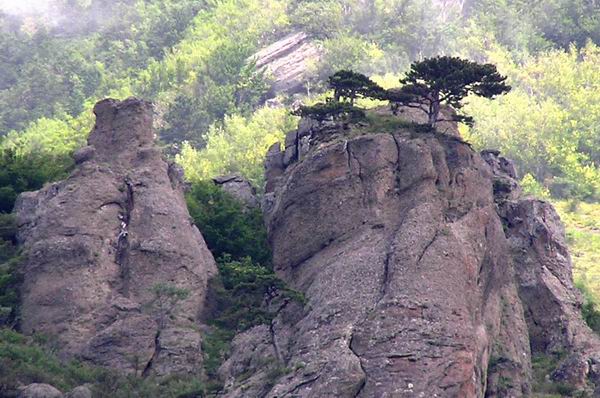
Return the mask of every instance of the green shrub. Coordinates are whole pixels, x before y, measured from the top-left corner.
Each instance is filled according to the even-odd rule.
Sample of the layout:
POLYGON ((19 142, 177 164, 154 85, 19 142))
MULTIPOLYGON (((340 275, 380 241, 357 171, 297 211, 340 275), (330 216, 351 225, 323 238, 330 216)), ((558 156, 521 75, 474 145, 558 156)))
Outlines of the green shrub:
POLYGON ((253 263, 249 257, 234 261, 231 256, 225 255, 217 260, 221 280, 212 281, 217 303, 217 313, 213 320, 213 324, 223 329, 228 330, 242 331, 259 324, 269 323, 276 314, 265 306, 265 297, 280 295, 305 303, 301 293, 287 288, 282 280, 278 278, 272 270, 259 264, 253 263))
POLYGON ((238 260, 249 256, 253 262, 269 267, 271 255, 267 240, 266 230, 263 222, 262 215, 259 209, 245 209, 241 203, 229 194, 209 181, 203 181, 193 184, 191 191, 187 196, 188 209, 195 223, 201 231, 210 250, 216 258, 229 254, 232 258, 238 260))
POLYGON ((218 379, 217 370, 227 357, 231 341, 237 332, 241 332, 260 324, 269 324, 278 313, 267 304, 269 300, 285 299, 305 303, 305 299, 302 294, 286 287, 284 282, 278 278, 270 268, 255 263, 248 257, 236 261, 226 254, 217 260, 219 276, 210 281, 211 295, 216 303, 211 321, 212 330, 204 336, 203 349, 205 370, 210 382, 207 386, 207 390, 219 389, 220 383, 218 379))
POLYGON ((581 310, 582 316, 589 327, 597 333, 600 333, 600 309, 598 305, 598 301, 591 291, 585 283, 583 279, 579 279, 581 280, 576 281, 576 286, 581 292, 583 296, 583 304, 581 310))
POLYGON ((76 361, 66 362, 60 361, 56 355, 48 348, 38 343, 44 338, 34 337, 27 337, 9 329, 0 329, 0 397, 17 397, 17 387, 33 383, 47 383, 54 386, 64 392, 83 384, 91 384, 94 397, 111 398, 147 397, 152 398, 188 398, 204 396, 205 388, 198 375, 176 376, 162 378, 152 377, 142 378, 131 375, 126 376, 107 369, 90 366, 76 361))
POLYGON ((19 289, 23 279, 22 275, 19 271, 20 258, 19 251, 15 245, 16 225, 13 215, 0 213, 0 325, 8 325, 13 324, 18 320, 19 293, 19 289))
POLYGON ((292 113, 297 116, 312 118, 318 121, 323 121, 327 119, 332 119, 338 121, 344 121, 355 122, 364 120, 366 116, 363 110, 352 105, 352 104, 345 102, 340 102, 333 100, 329 100, 324 103, 318 103, 312 106, 302 106, 292 113))
POLYGON ((53 156, 38 154, 34 154, 23 156, 18 156, 14 151, 6 149, 0 149, 0 213, 11 213, 18 194, 22 192, 40 189, 46 182, 58 180, 66 176, 67 172, 72 165, 72 159, 68 156, 53 156))
POLYGON ((524 176, 520 182, 520 184, 525 194, 533 196, 540 199, 550 199, 550 191, 542 184, 538 182, 532 174, 529 173, 524 176))

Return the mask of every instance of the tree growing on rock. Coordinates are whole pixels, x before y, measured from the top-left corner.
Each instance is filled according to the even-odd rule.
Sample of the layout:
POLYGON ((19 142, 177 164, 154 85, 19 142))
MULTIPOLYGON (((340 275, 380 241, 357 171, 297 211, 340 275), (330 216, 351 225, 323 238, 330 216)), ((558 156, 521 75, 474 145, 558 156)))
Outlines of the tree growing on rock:
POLYGON ((404 85, 399 89, 385 91, 381 98, 389 100, 394 110, 401 106, 419 109, 428 114, 428 124, 434 128, 439 121, 460 121, 470 125, 474 121, 469 115, 454 114, 448 119, 440 119, 441 104, 446 104, 458 111, 462 108, 464 98, 471 94, 492 99, 497 96, 508 92, 511 88, 506 82, 506 77, 499 74, 495 66, 491 64, 481 64, 456 57, 444 56, 440 56, 413 63, 405 78, 399 81, 404 85))
POLYGON ((155 313, 157 323, 160 330, 164 329, 167 325, 169 321, 175 314, 176 308, 180 302, 188 297, 190 293, 188 289, 180 288, 170 284, 162 283, 157 283, 152 286, 153 299, 150 304, 151 304, 155 313))
POLYGON ((380 86, 365 75, 348 70, 341 70, 329 77, 329 87, 334 90, 334 99, 337 103, 341 100, 349 100, 350 104, 353 105, 356 98, 361 97, 370 97, 375 96, 384 90, 380 86))

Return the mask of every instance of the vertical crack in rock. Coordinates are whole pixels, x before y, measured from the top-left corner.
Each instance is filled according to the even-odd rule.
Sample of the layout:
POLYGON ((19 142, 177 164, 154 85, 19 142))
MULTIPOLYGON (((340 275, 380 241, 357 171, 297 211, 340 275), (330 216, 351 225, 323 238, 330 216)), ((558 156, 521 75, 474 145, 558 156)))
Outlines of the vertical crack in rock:
POLYGON ((344 149, 347 154, 347 158, 348 166, 349 171, 352 172, 353 170, 351 166, 351 161, 353 158, 357 165, 357 175, 359 179, 362 189, 362 203, 365 208, 367 206, 368 190, 368 185, 365 180, 362 169, 362 165, 355 154, 350 150, 350 146, 347 140, 344 144, 344 149))
POLYGON ((380 293, 376 303, 377 306, 381 302, 387 293, 389 287, 390 277, 390 261, 393 254, 393 243, 390 243, 389 248, 386 254, 384 261, 383 277, 380 289, 380 293))
POLYGON ((356 357, 358 359, 361 370, 364 376, 364 377, 357 391, 354 396, 355 398, 358 397, 364 388, 366 384, 367 380, 367 373, 363 365, 361 357, 358 354, 354 349, 353 347, 354 337, 354 330, 351 335, 350 340, 348 346, 351 351, 356 357))
POLYGON ((154 362, 158 356, 161 350, 160 343, 161 328, 159 327, 157 330, 154 343, 155 343, 154 347, 154 351, 152 356, 146 365, 142 373, 142 377, 147 377, 149 374, 152 368, 152 366, 154 362))
POLYGON ((295 397, 298 395, 291 395, 298 392, 301 388, 305 386, 313 383, 318 380, 321 376, 326 365, 322 365, 319 369, 314 372, 315 375, 296 384, 291 388, 287 391, 282 394, 277 396, 286 397, 290 396, 295 397))
POLYGON ((117 240, 117 249, 115 257, 115 261, 119 266, 122 285, 121 290, 121 294, 126 297, 129 297, 130 276, 129 257, 129 249, 130 245, 129 236, 129 227, 131 219, 131 214, 134 207, 134 195, 133 186, 129 178, 126 178, 124 182, 125 185, 126 197, 122 212, 119 216, 120 224, 120 231, 117 240))
POLYGON ((439 232, 436 228, 436 231, 433 237, 424 248, 417 260, 416 265, 420 265, 419 264, 426 253, 431 246, 435 241, 437 238, 439 234, 439 232))
POLYGON ((275 324, 273 319, 269 326, 269 330, 273 348, 277 359, 279 362, 283 363, 283 362, 279 347, 277 342, 275 328, 274 329, 275 324))
POLYGON ((390 265, 391 260, 395 250, 394 241, 396 237, 403 227, 406 219, 406 214, 400 221, 397 228, 393 232, 390 237, 383 266, 384 265, 380 290, 380 294, 375 303, 375 308, 381 302, 386 295, 388 291, 391 278, 392 271, 390 265))

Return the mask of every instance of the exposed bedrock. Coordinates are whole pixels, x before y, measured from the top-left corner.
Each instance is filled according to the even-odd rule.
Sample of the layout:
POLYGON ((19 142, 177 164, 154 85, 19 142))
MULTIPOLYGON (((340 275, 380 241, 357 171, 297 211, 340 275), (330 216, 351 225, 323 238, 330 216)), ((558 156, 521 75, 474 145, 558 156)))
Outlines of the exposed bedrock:
POLYGON ((96 124, 88 139, 88 146, 75 153, 77 167, 66 180, 49 185, 39 191, 21 194, 16 207, 19 225, 19 238, 26 254, 25 277, 22 294, 22 328, 25 333, 41 332, 56 340, 61 354, 66 357, 77 357, 105 366, 139 374, 185 372, 196 370, 201 363, 200 345, 201 337, 194 325, 204 305, 207 281, 216 271, 215 263, 200 233, 192 223, 183 197, 181 173, 162 159, 160 151, 153 145, 152 109, 149 103, 135 99, 120 101, 108 99, 95 105, 96 124), (157 285, 186 289, 190 295, 175 307, 168 309, 152 290, 157 285))
POLYGON ((598 343, 579 315, 579 297, 572 284, 571 265, 558 218, 547 203, 526 199, 519 201, 513 166, 493 151, 482 156, 455 136, 399 129, 394 133, 351 136, 342 126, 301 122, 300 130, 289 134, 283 151, 277 145, 270 149, 266 162, 267 188, 263 205, 277 273, 292 287, 304 293, 308 301, 303 310, 282 308, 270 327, 257 327, 235 338, 232 356, 221 369, 229 397, 243 397, 246 390, 265 397, 518 397, 531 393, 531 352, 547 353, 560 348, 574 354, 569 360, 583 362, 580 370, 558 370, 551 376, 575 384, 575 379, 589 381, 594 379, 593 353, 598 343), (277 363, 282 372, 267 376, 257 370, 256 363, 277 363))

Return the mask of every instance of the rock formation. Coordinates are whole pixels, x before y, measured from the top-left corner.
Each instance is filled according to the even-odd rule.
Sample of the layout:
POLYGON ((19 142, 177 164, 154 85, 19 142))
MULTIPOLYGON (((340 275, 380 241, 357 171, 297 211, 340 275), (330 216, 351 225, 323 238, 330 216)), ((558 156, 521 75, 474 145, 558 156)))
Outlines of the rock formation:
POLYGON ((75 153, 76 168, 66 180, 46 186, 40 191, 21 194, 16 206, 19 228, 19 238, 26 255, 22 293, 22 328, 25 333, 41 332, 56 340, 63 357, 78 357, 96 364, 139 374, 161 374, 196 371, 201 362, 200 347, 201 337, 194 325, 204 305, 207 281, 216 271, 215 263, 200 233, 192 223, 183 196, 180 170, 162 159, 160 151, 153 145, 152 112, 150 103, 134 99, 121 102, 108 99, 95 105, 96 124, 88 139, 88 146, 75 153), (175 306, 169 306, 169 290, 182 289, 190 294, 175 306))
POLYGON ((521 199, 513 165, 492 150, 479 154, 457 136, 402 128, 390 133, 355 134, 346 126, 332 122, 318 123, 303 120, 298 131, 288 134, 283 152, 278 144, 270 149, 266 163, 267 188, 263 204, 276 271, 290 286, 304 293, 309 303, 302 309, 284 303, 270 326, 258 326, 236 337, 230 359, 221 367, 228 397, 521 397, 531 393, 531 359, 533 354, 567 353, 563 362, 551 376, 583 390, 597 377, 598 341, 579 315, 580 298, 572 283, 571 266, 560 221, 549 204, 531 199, 521 199))
POLYGON ((311 64, 317 62, 321 56, 321 52, 317 46, 312 42, 306 34, 302 32, 298 32, 287 36, 254 54, 251 58, 256 64, 257 69, 265 72, 272 80, 272 84, 269 96, 273 97, 281 93, 293 94, 307 90, 305 85, 310 73, 309 68, 311 64))
POLYGON ((258 208, 260 205, 256 195, 256 190, 248 180, 238 174, 230 174, 232 175, 221 176, 213 178, 213 182, 222 189, 238 200, 248 208, 258 208))

